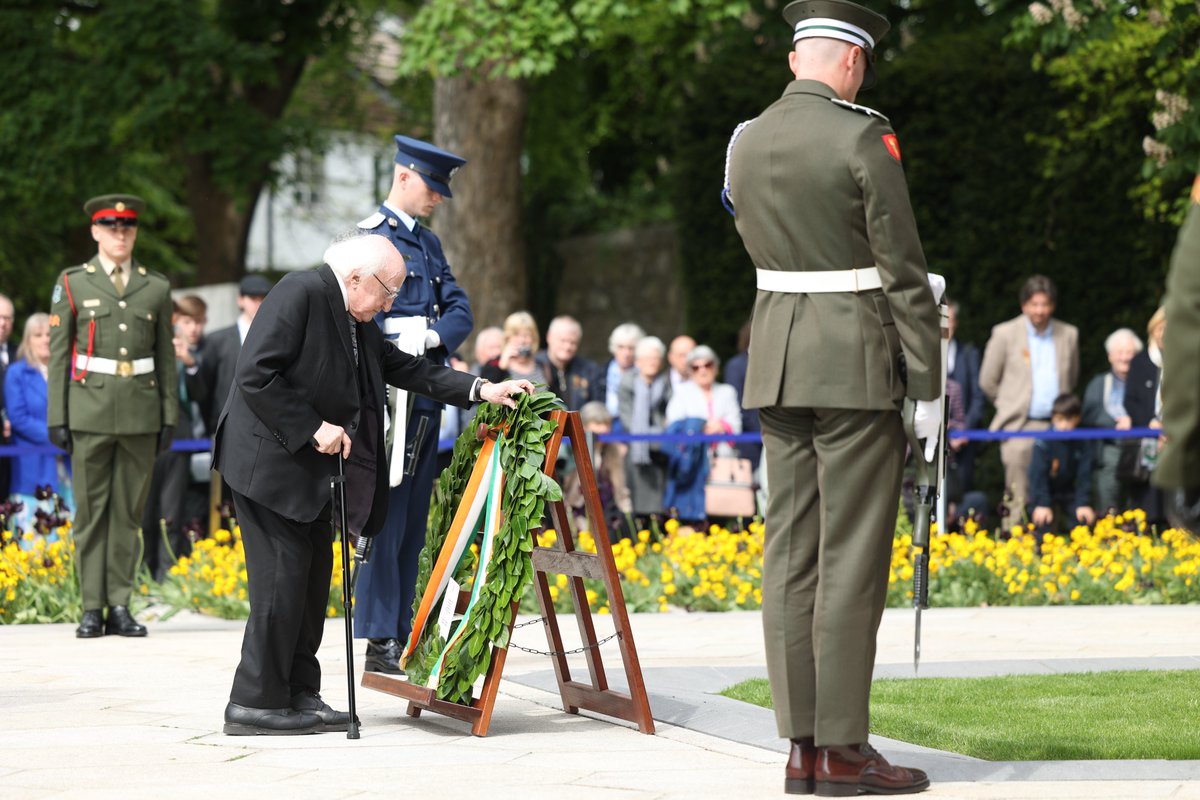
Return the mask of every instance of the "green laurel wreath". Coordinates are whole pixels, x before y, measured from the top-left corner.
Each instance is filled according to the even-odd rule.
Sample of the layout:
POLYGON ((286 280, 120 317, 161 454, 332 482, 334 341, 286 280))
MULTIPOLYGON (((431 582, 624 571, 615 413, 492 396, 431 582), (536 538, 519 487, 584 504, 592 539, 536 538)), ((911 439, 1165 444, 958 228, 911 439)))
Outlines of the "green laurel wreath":
MULTIPOLYGON (((483 443, 475 436, 479 424, 508 427, 496 442, 505 479, 502 503, 503 522, 495 540, 488 579, 481 589, 475 611, 465 623, 470 628, 444 658, 437 694, 439 699, 469 705, 474 683, 490 666, 492 646, 507 647, 512 604, 520 599, 534 575, 530 555, 534 546, 530 530, 541 525, 546 503, 562 499, 561 487, 543 472, 547 443, 556 429, 555 423, 542 417, 554 410, 566 410, 561 400, 548 390, 529 395, 517 395, 515 411, 494 404, 482 404, 472 424, 456 439, 449 467, 440 476, 434 488, 425 544, 420 554, 413 613, 417 611, 483 443)), ((413 685, 425 685, 445 642, 436 623, 442 603, 458 600, 443 596, 431 611, 428 624, 404 667, 413 685)), ((476 571, 470 549, 454 575, 456 581, 464 585, 476 571)))

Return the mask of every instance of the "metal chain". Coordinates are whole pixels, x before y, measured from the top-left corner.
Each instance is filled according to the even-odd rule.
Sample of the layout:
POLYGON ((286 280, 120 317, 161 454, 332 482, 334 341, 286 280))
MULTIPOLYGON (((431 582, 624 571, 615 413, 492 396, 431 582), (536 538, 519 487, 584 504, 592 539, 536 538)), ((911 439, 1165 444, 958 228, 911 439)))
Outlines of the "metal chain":
MULTIPOLYGON (((562 651, 543 651, 525 647, 509 642, 508 647, 532 654, 555 657, 582 653, 599 647, 615 638, 620 638, 621 634, 618 630, 609 636, 594 643, 570 650, 562 651)), ((545 622, 545 617, 540 617, 513 626, 512 630, 539 623, 545 622)))

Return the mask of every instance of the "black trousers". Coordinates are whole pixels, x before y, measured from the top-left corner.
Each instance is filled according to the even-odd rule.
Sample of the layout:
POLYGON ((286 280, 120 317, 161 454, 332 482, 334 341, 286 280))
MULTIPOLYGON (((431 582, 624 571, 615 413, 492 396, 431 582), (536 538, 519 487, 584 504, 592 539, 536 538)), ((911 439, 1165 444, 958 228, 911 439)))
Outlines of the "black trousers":
POLYGON ((190 478, 190 453, 169 451, 157 455, 142 518, 143 561, 155 579, 161 581, 166 573, 180 556, 190 555, 191 547, 188 538, 183 532, 185 521, 185 505, 190 478), (163 541, 162 521, 166 522, 167 543, 163 541))
POLYGON ((322 638, 328 601, 333 559, 329 504, 313 522, 303 523, 285 518, 236 491, 232 494, 245 550, 250 611, 244 635, 240 662, 234 677, 230 700, 237 704, 257 708, 281 708, 289 706, 291 697, 299 692, 320 690, 321 672, 317 654, 322 638))

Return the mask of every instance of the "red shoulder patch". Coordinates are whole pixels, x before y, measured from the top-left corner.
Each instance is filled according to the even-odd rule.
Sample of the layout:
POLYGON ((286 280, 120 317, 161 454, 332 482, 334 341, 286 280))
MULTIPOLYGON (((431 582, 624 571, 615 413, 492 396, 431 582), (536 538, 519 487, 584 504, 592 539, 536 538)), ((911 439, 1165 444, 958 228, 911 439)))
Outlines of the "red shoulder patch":
POLYGON ((897 138, 895 134, 887 134, 882 136, 883 143, 891 156, 897 161, 901 162, 901 153, 897 138))

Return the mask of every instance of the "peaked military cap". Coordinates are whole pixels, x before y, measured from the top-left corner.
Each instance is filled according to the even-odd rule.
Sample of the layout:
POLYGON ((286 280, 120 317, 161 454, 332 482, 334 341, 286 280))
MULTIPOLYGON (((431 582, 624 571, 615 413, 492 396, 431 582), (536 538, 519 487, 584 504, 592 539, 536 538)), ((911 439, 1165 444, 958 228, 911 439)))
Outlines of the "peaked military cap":
POLYGON ((91 198, 84 204, 83 209, 89 216, 94 224, 112 227, 117 226, 136 226, 138 214, 145 209, 145 201, 140 197, 124 194, 109 194, 91 198))
POLYGON ((395 162, 418 173, 430 189, 448 198, 452 196, 449 186, 450 180, 459 168, 466 163, 465 159, 426 142, 402 135, 394 136, 397 147, 395 162))
POLYGON ((870 89, 877 83, 874 67, 876 46, 891 27, 886 17, 848 0, 794 0, 783 9, 783 17, 794 30, 793 42, 806 38, 833 38, 848 42, 863 49, 867 59, 862 89, 870 89))

